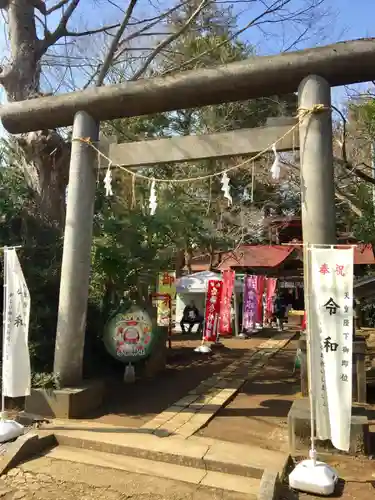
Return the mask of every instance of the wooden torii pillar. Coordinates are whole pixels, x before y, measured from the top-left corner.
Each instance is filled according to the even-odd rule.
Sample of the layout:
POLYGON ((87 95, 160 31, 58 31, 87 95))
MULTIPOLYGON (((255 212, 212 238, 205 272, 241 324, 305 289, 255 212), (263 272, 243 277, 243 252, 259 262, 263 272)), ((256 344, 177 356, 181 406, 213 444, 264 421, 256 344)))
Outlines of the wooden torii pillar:
MULTIPOLYGON (((308 77, 299 89, 300 105, 329 104, 329 87, 334 86, 375 80, 375 39, 365 39, 273 56, 259 57, 214 68, 189 71, 173 76, 143 80, 51 97, 46 97, 8 104, 0 108, 0 117, 6 130, 12 134, 73 125, 73 138, 60 292, 60 298, 54 369, 63 386, 73 386, 81 382, 91 250, 93 205, 95 190, 94 172, 96 164, 96 156, 89 145, 73 139, 84 138, 96 142, 98 138, 98 125, 100 121, 216 104, 295 92, 303 79, 308 77), (316 74, 321 77, 309 77, 316 74)), ((327 146, 332 140, 331 118, 327 110, 326 114, 315 114, 301 124, 302 187, 303 209, 303 231, 308 243, 330 242, 334 223, 332 209, 334 202, 333 191, 326 183, 332 183, 332 150, 327 146), (324 212, 327 219, 323 230, 319 233, 314 217, 321 221, 324 212)))

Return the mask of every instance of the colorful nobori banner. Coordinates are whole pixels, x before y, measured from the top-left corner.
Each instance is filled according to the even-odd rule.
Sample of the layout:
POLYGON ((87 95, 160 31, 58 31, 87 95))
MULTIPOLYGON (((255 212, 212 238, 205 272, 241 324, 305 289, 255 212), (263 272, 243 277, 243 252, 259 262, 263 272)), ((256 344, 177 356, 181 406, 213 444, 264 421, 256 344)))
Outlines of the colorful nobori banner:
POLYGON ((166 299, 157 301, 157 322, 158 326, 169 326, 171 318, 175 318, 175 311, 176 285, 176 275, 175 271, 167 271, 159 274, 158 277, 157 292, 160 298, 163 294, 166 299), (170 309, 172 306, 172 312, 170 309))
POLYGON ((265 314, 264 314, 266 321, 271 321, 273 316, 273 306, 275 294, 276 294, 277 280, 276 278, 267 278, 266 283, 267 284, 266 289, 266 299, 265 314))
POLYGON ((246 275, 244 281, 243 306, 243 328, 244 332, 253 330, 258 322, 260 325, 263 321, 263 306, 262 302, 265 285, 265 276, 246 275))
POLYGON ((258 305, 257 296, 257 276, 249 275, 245 277, 244 282, 243 305, 243 331, 249 331, 255 328, 257 312, 258 305))
POLYGON ((310 297, 308 315, 311 352, 311 382, 315 405, 316 428, 317 438, 323 440, 329 439, 338 450, 349 451, 352 398, 352 350, 353 328, 353 272, 354 252, 352 247, 343 249, 310 247, 309 271, 310 279, 309 293, 310 297))
POLYGON ((222 287, 221 300, 220 310, 219 331, 220 335, 225 336, 231 335, 232 333, 231 308, 231 304, 234 287, 235 279, 235 272, 231 270, 224 270, 223 273, 222 287))
POLYGON ((205 321, 203 335, 203 339, 206 341, 215 342, 216 340, 218 325, 220 314, 220 307, 222 288, 223 282, 218 280, 209 280, 208 283, 205 312, 205 321))
POLYGON ((257 285, 256 289, 257 295, 257 308, 256 319, 256 323, 261 324, 263 323, 263 293, 264 295, 266 281, 265 276, 257 276, 257 285))

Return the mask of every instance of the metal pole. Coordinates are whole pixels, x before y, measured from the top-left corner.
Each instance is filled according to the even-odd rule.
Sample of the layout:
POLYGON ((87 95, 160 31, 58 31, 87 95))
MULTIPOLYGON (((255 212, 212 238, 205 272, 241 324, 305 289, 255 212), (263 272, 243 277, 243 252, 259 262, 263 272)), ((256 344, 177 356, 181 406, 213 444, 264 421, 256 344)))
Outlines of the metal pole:
POLYGON ((301 196, 303 240, 304 282, 305 309, 307 313, 307 335, 309 395, 310 403, 311 433, 311 442, 310 457, 315 464, 316 459, 315 442, 315 427, 314 423, 315 411, 315 404, 312 389, 312 358, 311 345, 312 336, 318 332, 311 332, 309 302, 310 304, 310 275, 311 269, 308 244, 336 244, 335 203, 333 159, 332 138, 331 103, 330 86, 327 81, 318 76, 313 75, 304 79, 301 83, 298 90, 300 111, 312 110, 315 105, 323 105, 325 109, 307 114, 301 121, 299 129, 300 143, 301 196))
POLYGON ((310 300, 311 266, 311 251, 310 247, 304 246, 304 263, 306 259, 304 267, 305 275, 304 273, 305 287, 305 309, 307 312, 306 318, 307 346, 307 364, 308 386, 310 410, 310 424, 311 438, 310 457, 313 461, 314 467, 316 464, 316 450, 315 446, 316 442, 315 429, 315 402, 312 379, 312 336, 311 323, 308 321, 311 314, 310 300))
POLYGON ((238 337, 240 333, 239 328, 240 328, 239 324, 238 307, 238 302, 236 286, 236 279, 235 277, 234 295, 234 299, 233 303, 234 309, 234 322, 235 336, 238 337))
POLYGON ((62 386, 73 386, 79 384, 82 379, 82 368, 85 334, 90 269, 92 237, 96 177, 95 170, 97 163, 97 154, 89 145, 79 141, 74 141, 74 138, 88 138, 95 143, 98 139, 99 125, 92 117, 85 112, 78 112, 74 118, 72 147, 69 174, 69 183, 62 264, 54 365, 54 371, 58 376, 62 386))
POLYGON ((7 330, 8 322, 8 307, 7 284, 7 275, 6 271, 7 263, 7 247, 4 247, 3 266, 3 324, 2 347, 2 358, 3 356, 2 365, 2 385, 1 392, 2 390, 1 401, 1 419, 4 420, 6 419, 5 410, 4 377, 5 373, 4 372, 5 362, 4 364, 5 348, 5 342, 7 330))

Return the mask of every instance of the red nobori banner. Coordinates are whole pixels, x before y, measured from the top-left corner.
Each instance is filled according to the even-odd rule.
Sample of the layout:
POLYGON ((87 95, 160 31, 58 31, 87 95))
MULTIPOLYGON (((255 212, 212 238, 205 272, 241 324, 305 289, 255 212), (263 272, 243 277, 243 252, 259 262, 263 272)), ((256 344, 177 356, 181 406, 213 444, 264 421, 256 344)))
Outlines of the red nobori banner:
POLYGON ((208 341, 215 342, 216 338, 219 319, 220 313, 220 307, 222 288, 222 281, 216 280, 208 280, 208 286, 206 299, 205 316, 205 322, 203 336, 204 340, 208 341))
POLYGON ((219 331, 220 335, 224 336, 232 334, 231 309, 231 302, 233 291, 235 279, 235 271, 227 270, 223 272, 222 288, 220 308, 219 331))
POLYGON ((257 276, 257 307, 256 322, 262 324, 263 322, 263 297, 265 286, 265 276, 257 276))

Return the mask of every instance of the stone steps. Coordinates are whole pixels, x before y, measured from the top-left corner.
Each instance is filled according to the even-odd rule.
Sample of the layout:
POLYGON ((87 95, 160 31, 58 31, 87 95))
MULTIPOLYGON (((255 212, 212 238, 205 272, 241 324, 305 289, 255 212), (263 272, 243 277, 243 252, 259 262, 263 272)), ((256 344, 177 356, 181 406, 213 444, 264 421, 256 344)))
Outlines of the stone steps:
POLYGON ((179 481, 197 485, 246 494, 249 500, 255 500, 258 498, 260 489, 260 480, 248 477, 240 477, 235 475, 179 465, 162 463, 162 462, 116 454, 63 446, 58 446, 47 453, 44 458, 72 462, 104 468, 112 469, 179 481))
MULTIPOLYGON (((158 461, 165 464, 170 464, 247 477, 261 479, 265 471, 271 471, 279 476, 283 475, 288 459, 288 455, 282 452, 268 450, 258 447, 226 442, 194 436, 185 440, 179 436, 159 437, 153 434, 109 426, 73 428, 68 426, 64 428, 55 427, 52 431, 59 446, 77 448, 154 461, 158 461)), ((40 431, 41 436, 48 431, 40 431)))
POLYGON ((272 500, 276 498, 277 488, 289 463, 289 455, 279 451, 273 451, 256 446, 251 446, 204 438, 195 435, 238 391, 245 381, 256 377, 259 372, 269 359, 287 344, 296 333, 290 332, 278 333, 274 338, 264 341, 255 352, 250 351, 217 374, 204 381, 186 396, 138 429, 113 426, 91 421, 55 420, 50 424, 44 425, 39 432, 39 437, 52 436, 58 446, 49 451, 45 458, 81 463, 142 474, 173 479, 248 495, 259 500, 272 500))

